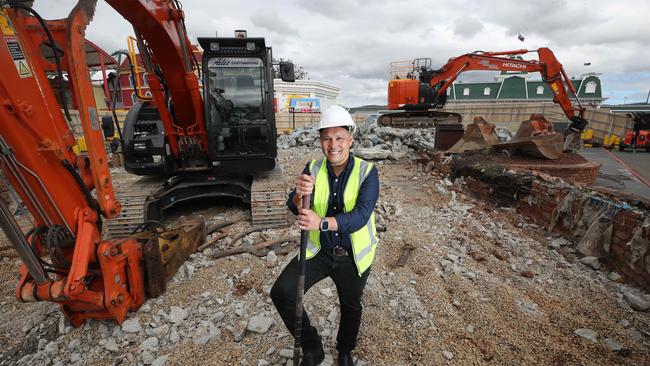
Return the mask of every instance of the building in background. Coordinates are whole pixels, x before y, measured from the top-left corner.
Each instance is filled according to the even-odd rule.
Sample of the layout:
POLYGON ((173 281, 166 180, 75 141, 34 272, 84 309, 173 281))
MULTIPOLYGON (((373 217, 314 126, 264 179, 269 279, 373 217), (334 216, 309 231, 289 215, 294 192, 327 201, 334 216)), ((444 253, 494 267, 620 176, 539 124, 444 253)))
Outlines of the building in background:
MULTIPOLYGON (((105 82, 107 74, 107 70, 117 67, 117 61, 105 51, 87 39, 84 42, 87 66, 90 72, 92 87, 97 108, 101 110, 108 108, 106 103, 110 95, 108 86, 105 82)), ((55 90, 59 90, 62 86, 64 90, 64 100, 61 100, 61 96, 58 92, 54 93, 57 100, 61 105, 66 104, 71 109, 77 109, 77 102, 72 91, 71 84, 66 74, 61 80, 56 73, 53 72, 48 74, 48 80, 51 87, 55 90)), ((50 47, 43 46, 42 55, 53 64, 55 63, 54 50, 50 47)))
MULTIPOLYGON (((553 93, 547 83, 539 79, 539 73, 502 72, 491 82, 457 81, 447 90, 447 103, 488 103, 525 101, 530 102, 553 102, 553 93)), ((586 73, 577 78, 571 78, 571 82, 575 88, 580 99, 584 105, 599 106, 605 99, 602 95, 601 81, 598 73, 586 73)))
POLYGON ((274 101, 276 113, 290 112, 301 113, 317 113, 335 104, 336 98, 340 92, 340 88, 320 82, 311 80, 297 80, 294 82, 284 82, 279 79, 274 79, 275 99, 274 101))
MULTIPOLYGON (((116 108, 121 109, 119 108, 129 109, 137 100, 136 85, 140 85, 140 95, 148 97, 152 95, 146 79, 144 70, 144 66, 141 57, 138 53, 136 56, 138 68, 137 73, 137 81, 131 74, 128 58, 123 57, 119 68, 119 83, 121 91, 118 95, 116 103, 116 108)), ((202 64, 202 49, 197 45, 192 45, 192 51, 200 68, 202 64)), ((202 87, 202 81, 199 77, 199 86, 202 87)), ((110 75, 108 85, 111 86, 110 75)), ((195 69, 195 72, 198 78, 198 73, 195 69)))

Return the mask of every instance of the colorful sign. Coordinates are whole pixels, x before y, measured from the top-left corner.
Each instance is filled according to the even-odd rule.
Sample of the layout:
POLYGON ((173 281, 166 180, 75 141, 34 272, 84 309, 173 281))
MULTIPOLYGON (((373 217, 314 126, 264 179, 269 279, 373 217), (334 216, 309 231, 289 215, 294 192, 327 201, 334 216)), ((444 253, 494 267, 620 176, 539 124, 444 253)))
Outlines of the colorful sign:
POLYGON ((316 98, 292 98, 290 101, 290 110, 293 110, 294 113, 311 113, 320 112, 320 99, 316 98))

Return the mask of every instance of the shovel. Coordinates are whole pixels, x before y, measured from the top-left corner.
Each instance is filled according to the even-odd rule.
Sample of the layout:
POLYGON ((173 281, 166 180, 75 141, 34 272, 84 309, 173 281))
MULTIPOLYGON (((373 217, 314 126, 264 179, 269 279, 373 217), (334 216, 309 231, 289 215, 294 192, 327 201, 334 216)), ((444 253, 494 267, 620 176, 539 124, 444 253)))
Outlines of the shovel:
MULTIPOLYGON (((303 305, 305 278, 305 265, 306 249, 309 233, 305 230, 301 230, 301 236, 299 260, 299 270, 297 282, 296 299, 296 305, 295 309, 296 313, 295 317, 294 340, 295 338, 294 346, 293 365, 298 366, 300 361, 301 339, 303 305)), ((302 208, 310 208, 311 195, 305 195, 302 199, 302 208)))

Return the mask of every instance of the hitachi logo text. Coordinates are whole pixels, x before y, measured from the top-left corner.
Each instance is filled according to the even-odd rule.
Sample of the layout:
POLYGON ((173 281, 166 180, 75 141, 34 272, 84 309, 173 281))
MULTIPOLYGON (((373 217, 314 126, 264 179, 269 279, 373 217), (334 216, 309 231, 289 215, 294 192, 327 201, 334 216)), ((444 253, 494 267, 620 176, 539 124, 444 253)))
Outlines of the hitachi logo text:
POLYGON ((506 67, 522 69, 526 68, 526 65, 524 64, 519 64, 507 62, 506 62, 502 64, 504 65, 502 66, 506 67))

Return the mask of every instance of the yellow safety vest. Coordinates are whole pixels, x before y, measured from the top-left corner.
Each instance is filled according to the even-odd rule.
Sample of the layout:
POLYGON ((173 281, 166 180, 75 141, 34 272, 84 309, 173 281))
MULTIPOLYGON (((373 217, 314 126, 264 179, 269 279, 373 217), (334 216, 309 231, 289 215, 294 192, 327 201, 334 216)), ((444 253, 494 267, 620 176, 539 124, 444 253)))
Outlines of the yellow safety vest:
MULTIPOLYGON (((360 276, 369 268, 373 261, 378 240, 376 230, 374 210, 366 225, 357 231, 350 234, 354 260, 360 276)), ((323 219, 326 215, 330 196, 326 159, 312 160, 309 166, 310 172, 315 179, 312 210, 323 219)), ((354 156, 354 164, 349 176, 344 192, 344 212, 350 212, 355 206, 359 191, 362 184, 374 165, 354 156)), ((320 249, 320 230, 309 231, 309 238, 306 250, 306 259, 312 258, 320 249)))

